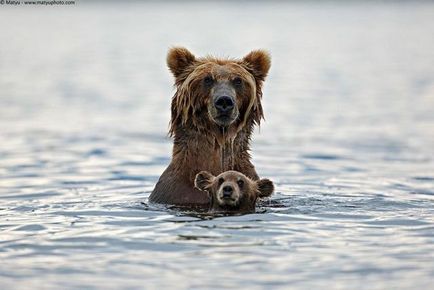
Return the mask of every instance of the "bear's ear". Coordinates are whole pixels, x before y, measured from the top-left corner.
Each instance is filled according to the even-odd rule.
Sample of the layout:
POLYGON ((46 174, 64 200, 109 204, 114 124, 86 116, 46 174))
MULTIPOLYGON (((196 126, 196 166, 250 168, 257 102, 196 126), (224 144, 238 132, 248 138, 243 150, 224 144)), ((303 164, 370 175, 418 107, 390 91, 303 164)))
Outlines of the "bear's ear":
POLYGON ((253 50, 242 59, 242 62, 250 73, 259 81, 264 81, 267 75, 271 65, 271 57, 269 53, 263 50, 253 50))
POLYGON ((170 70, 177 79, 186 69, 188 67, 193 64, 196 60, 195 56, 188 50, 186 48, 180 47, 174 47, 169 50, 169 51, 167 55, 167 64, 170 70))
POLYGON ((274 189, 274 185, 272 181, 268 179, 262 179, 258 181, 257 180, 258 192, 258 197, 267 197, 271 195, 273 193, 274 189))
POLYGON ((194 183, 196 188, 197 188, 203 191, 208 189, 210 184, 212 183, 215 177, 210 173, 206 171, 201 171, 196 175, 194 183))

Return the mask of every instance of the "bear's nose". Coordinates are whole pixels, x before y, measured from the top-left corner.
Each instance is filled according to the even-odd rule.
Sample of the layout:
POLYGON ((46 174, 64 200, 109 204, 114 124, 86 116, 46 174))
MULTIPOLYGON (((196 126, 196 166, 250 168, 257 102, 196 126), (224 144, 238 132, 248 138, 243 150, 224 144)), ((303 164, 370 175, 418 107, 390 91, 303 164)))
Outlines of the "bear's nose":
POLYGON ((234 107, 234 99, 228 96, 220 96, 215 100, 214 104, 216 108, 219 112, 225 113, 231 111, 234 107))
POLYGON ((233 192, 233 188, 230 186, 224 186, 223 189, 223 196, 224 198, 229 197, 231 196, 233 192))

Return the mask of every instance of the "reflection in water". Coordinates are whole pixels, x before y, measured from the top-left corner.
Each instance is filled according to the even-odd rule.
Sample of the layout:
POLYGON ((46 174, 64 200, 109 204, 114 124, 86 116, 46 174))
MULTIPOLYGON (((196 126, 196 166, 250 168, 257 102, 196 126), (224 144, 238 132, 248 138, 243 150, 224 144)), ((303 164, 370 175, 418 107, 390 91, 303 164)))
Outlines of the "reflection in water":
POLYGON ((141 288, 145 285, 151 288, 289 288, 428 289, 434 278, 434 162, 434 85, 433 56, 434 6, 429 2, 367 3, 354 1, 350 3, 276 2, 252 5, 242 2, 213 4, 194 2, 188 3, 85 4, 49 9, 37 7, 2 7, 0 20, 2 45, 0 55, 0 280, 3 288, 141 288), (273 58, 270 76, 265 84, 264 105, 266 120, 253 139, 253 160, 259 173, 275 182, 277 194, 259 203, 256 214, 231 216, 211 214, 198 210, 148 204, 147 198, 159 176, 170 160, 171 140, 166 137, 172 91, 171 77, 165 66, 165 54, 169 45, 186 45, 199 56, 208 53, 238 57, 255 48, 270 48, 273 58))

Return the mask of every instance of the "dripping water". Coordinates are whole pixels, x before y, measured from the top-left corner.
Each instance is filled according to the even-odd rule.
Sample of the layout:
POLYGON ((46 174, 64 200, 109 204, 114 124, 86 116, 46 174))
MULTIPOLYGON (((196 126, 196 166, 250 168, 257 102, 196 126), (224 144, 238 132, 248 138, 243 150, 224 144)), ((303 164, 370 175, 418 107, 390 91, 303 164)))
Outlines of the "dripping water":
POLYGON ((226 127, 222 127, 223 145, 222 143, 221 154, 221 172, 224 172, 225 170, 225 149, 226 141, 225 143, 226 138, 225 133, 226 135, 226 127))
POLYGON ((234 170, 234 148, 235 136, 233 136, 230 141, 231 141, 230 146, 230 152, 231 168, 229 169, 234 170))
POLYGON ((229 143, 230 141, 229 148, 229 152, 227 152, 226 147, 226 136, 227 132, 226 127, 222 127, 223 145, 222 143, 221 152, 221 170, 222 172, 226 171, 226 158, 227 156, 229 160, 229 166, 228 170, 233 170, 234 168, 234 145, 235 137, 231 138, 230 137, 229 143), (227 153, 229 153, 228 157, 227 154, 227 153))

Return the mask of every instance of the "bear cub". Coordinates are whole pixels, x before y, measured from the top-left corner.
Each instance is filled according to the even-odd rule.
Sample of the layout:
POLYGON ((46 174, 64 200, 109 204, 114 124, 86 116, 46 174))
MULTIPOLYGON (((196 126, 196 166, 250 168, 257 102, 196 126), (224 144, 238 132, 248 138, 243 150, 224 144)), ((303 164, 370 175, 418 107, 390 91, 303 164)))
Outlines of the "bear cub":
POLYGON ((262 179, 255 181, 249 178, 243 174, 237 171, 227 171, 215 176, 206 171, 201 171, 196 175, 194 183, 196 188, 207 192, 210 199, 210 210, 214 212, 241 213, 254 213, 257 198, 268 197, 274 192, 274 183, 268 179, 262 179))

